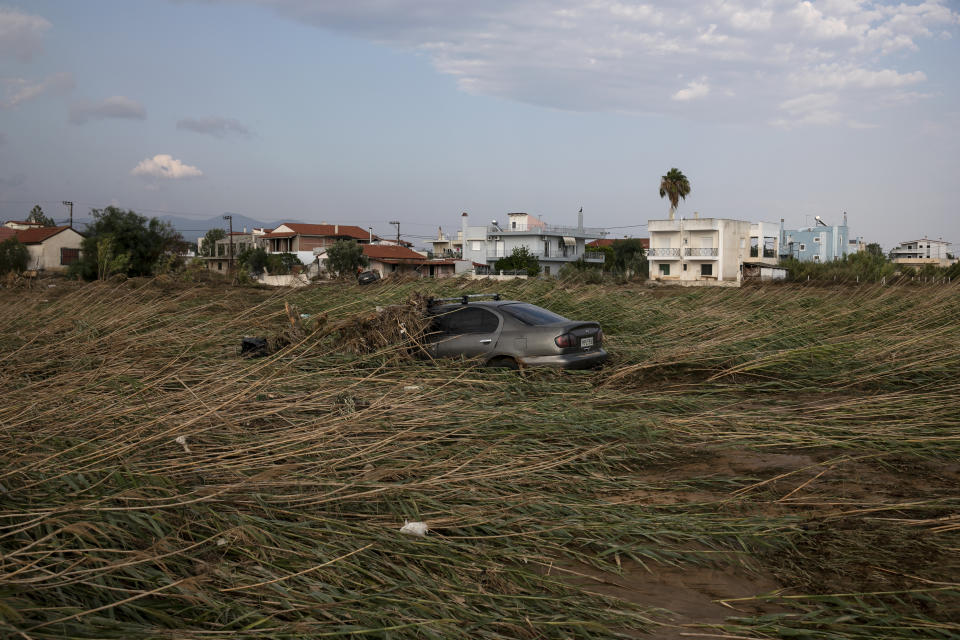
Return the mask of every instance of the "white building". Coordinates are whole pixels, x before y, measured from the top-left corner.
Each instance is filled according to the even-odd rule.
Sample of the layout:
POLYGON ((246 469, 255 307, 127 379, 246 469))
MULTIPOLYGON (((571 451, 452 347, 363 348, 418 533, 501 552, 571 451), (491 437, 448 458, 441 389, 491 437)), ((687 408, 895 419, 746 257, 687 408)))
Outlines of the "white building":
POLYGON ((600 228, 588 228, 583 226, 583 212, 578 215, 578 226, 566 226, 550 225, 527 213, 509 213, 506 221, 496 221, 480 226, 470 226, 468 213, 463 213, 461 217, 461 228, 456 242, 450 245, 459 244, 462 248, 462 259, 486 265, 492 269, 498 259, 510 256, 515 248, 526 247, 530 254, 537 257, 545 275, 556 275, 563 265, 580 259, 600 265, 604 262, 604 253, 585 250, 587 240, 606 236, 606 231, 600 228))
POLYGON ((55 272, 66 272, 72 264, 78 261, 81 257, 83 236, 68 225, 52 227, 32 226, 25 228, 5 226, 0 234, 0 241, 6 240, 11 236, 15 236, 19 242, 26 246, 29 256, 27 268, 31 270, 55 272))
POLYGON ((920 268, 928 264, 935 266, 942 267, 949 266, 956 262, 950 250, 952 243, 939 239, 935 240, 927 238, 903 242, 889 253, 894 263, 920 268))
POLYGON ((699 285, 739 286, 743 278, 744 265, 759 267, 771 267, 777 264, 779 249, 779 225, 767 222, 753 223, 732 219, 695 217, 691 219, 659 220, 648 220, 650 247, 648 254, 650 277, 658 281, 694 286, 699 285))

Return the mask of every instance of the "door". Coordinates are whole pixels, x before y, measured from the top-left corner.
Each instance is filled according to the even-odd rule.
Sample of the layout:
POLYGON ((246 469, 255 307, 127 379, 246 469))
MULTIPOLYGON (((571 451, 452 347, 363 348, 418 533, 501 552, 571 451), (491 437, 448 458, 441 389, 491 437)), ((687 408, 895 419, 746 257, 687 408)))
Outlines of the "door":
POLYGON ((500 330, 500 318, 494 313, 484 308, 465 306, 437 317, 437 326, 439 333, 435 347, 435 356, 440 357, 456 357, 463 356, 469 358, 484 356, 495 348, 500 330))
POLYGON ((496 241, 495 245, 496 257, 501 258, 506 257, 504 245, 504 241, 496 241))

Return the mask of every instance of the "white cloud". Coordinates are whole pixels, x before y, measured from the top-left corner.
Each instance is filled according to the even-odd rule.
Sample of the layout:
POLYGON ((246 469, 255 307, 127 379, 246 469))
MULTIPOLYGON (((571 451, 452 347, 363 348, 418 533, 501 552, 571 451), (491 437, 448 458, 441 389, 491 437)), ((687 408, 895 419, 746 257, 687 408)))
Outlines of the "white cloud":
POLYGON ((901 87, 921 83, 927 80, 926 74, 921 71, 902 73, 892 69, 873 70, 836 64, 824 64, 792 76, 793 84, 804 90, 814 88, 829 88, 842 89, 850 87, 864 89, 881 89, 901 87))
POLYGON ((462 91, 568 110, 599 110, 669 114, 695 98, 703 108, 683 111, 690 117, 765 120, 783 115, 782 101, 828 90, 844 94, 831 113, 807 118, 809 122, 846 123, 845 112, 857 97, 879 103, 884 93, 927 81, 924 65, 907 59, 925 43, 957 32, 960 14, 948 0, 769 0, 758 2, 735 0, 490 0, 480 3, 449 3, 443 0, 354 0, 348 4, 306 0, 220 0, 265 6, 291 19, 425 56, 439 72, 453 76, 462 91), (705 81, 677 90, 676 77, 706 78, 724 91, 712 91, 705 81))
POLYGON ((42 35, 53 25, 41 16, 23 13, 14 9, 0 8, 0 57, 13 57, 23 62, 29 61, 33 55, 42 50, 42 35))
POLYGON ((202 171, 195 166, 187 165, 167 154, 158 154, 150 158, 144 159, 131 171, 131 175, 146 178, 171 179, 179 179, 199 177, 203 175, 202 171))
POLYGON ((0 80, 4 87, 5 98, 0 101, 0 108, 14 108, 24 103, 35 99, 47 93, 66 93, 74 88, 73 74, 62 72, 51 75, 39 82, 34 82, 21 78, 7 78, 0 80))
POLYGON ((110 118, 133 119, 146 119, 146 108, 140 103, 124 96, 113 96, 96 103, 84 102, 76 103, 71 106, 69 121, 74 124, 83 124, 91 120, 97 120, 110 118))
POLYGON ((706 97, 710 92, 710 87, 705 78, 699 80, 691 81, 684 90, 683 88, 672 95, 672 100, 677 101, 687 101, 694 100, 706 97))
POLYGON ((176 125, 177 129, 184 130, 211 135, 218 138, 222 138, 231 135, 237 135, 245 137, 252 135, 250 130, 237 120, 223 117, 213 116, 212 117, 190 118, 185 118, 178 121, 176 125))

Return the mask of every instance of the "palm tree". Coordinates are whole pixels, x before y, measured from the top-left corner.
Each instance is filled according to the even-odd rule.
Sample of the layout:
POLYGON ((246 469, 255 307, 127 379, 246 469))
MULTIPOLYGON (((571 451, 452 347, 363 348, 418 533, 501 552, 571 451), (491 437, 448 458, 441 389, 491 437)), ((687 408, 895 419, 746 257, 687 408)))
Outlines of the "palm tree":
POLYGON ((673 220, 680 199, 684 199, 690 193, 691 189, 688 179, 678 168, 671 168, 666 175, 662 176, 661 180, 659 193, 661 198, 668 197, 671 205, 668 219, 673 220))

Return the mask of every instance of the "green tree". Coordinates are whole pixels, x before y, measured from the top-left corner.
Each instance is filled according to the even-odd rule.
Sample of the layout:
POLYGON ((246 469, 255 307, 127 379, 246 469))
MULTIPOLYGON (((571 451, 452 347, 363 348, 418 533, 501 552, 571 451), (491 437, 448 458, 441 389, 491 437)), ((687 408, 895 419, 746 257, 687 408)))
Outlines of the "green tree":
POLYGON ((520 246, 513 249, 511 255, 500 259, 495 263, 494 268, 497 271, 526 271, 527 275, 531 277, 537 276, 541 272, 541 267, 538 258, 530 253, 529 249, 525 246, 520 246))
POLYGON ((613 264, 613 270, 626 275, 638 275, 644 277, 648 277, 648 265, 642 241, 638 238, 626 238, 613 241, 612 247, 614 255, 613 264))
POLYGON ((21 273, 26 270, 29 263, 29 253, 27 248, 15 237, 11 237, 0 243, 0 274, 5 274, 10 272, 21 273))
POLYGON ((100 276, 100 241, 108 237, 110 253, 113 257, 127 255, 127 261, 122 273, 129 276, 144 276, 153 274, 162 257, 168 253, 178 251, 183 240, 180 234, 170 225, 155 218, 147 218, 132 211, 125 211, 115 207, 91 210, 93 221, 87 225, 86 236, 82 245, 81 259, 71 267, 72 271, 91 281, 100 276))
POLYGON ((219 228, 215 228, 207 231, 200 244, 200 255, 207 257, 213 257, 216 255, 217 241, 226 238, 226 230, 219 228))
POLYGON ((684 199, 690 193, 691 189, 688 178, 677 168, 671 168, 666 175, 662 176, 659 190, 660 198, 668 197, 670 204, 669 219, 673 221, 675 212, 679 204, 679 199, 684 199))
POLYGON ((615 255, 612 246, 585 246, 585 252, 602 254, 604 257, 604 261, 601 265, 597 265, 604 271, 609 271, 613 268, 615 255))
POLYGON ((267 253, 263 247, 247 248, 239 254, 237 258, 237 262, 241 269, 246 271, 256 276, 262 274, 268 266, 269 262, 267 253))
POLYGON ((42 209, 39 205, 35 205, 32 209, 27 219, 28 222, 32 222, 40 224, 46 227, 56 226, 56 221, 53 219, 45 215, 42 209))
POLYGON ((331 272, 341 276, 355 273, 359 267, 367 266, 369 262, 363 254, 362 248, 356 241, 350 240, 341 240, 336 242, 327 249, 325 261, 326 269, 331 272))
POLYGON ((873 256, 884 257, 884 253, 882 247, 877 243, 871 243, 865 246, 865 251, 866 253, 873 256))

